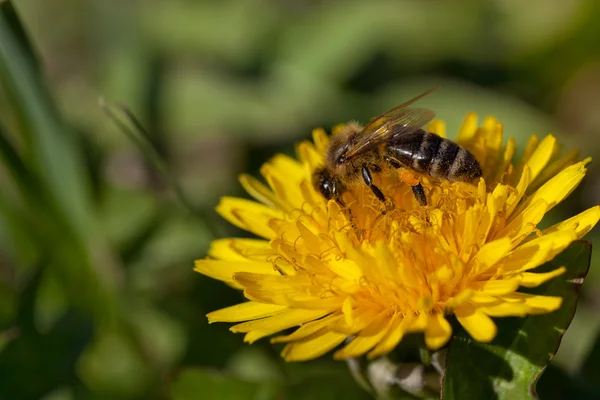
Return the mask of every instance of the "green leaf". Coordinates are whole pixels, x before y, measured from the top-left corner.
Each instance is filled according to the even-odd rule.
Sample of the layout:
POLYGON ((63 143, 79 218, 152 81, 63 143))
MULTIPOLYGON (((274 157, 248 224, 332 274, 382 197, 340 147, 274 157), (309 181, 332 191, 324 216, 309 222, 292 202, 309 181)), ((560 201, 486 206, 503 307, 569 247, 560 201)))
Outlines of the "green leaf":
POLYGON ((552 313, 522 318, 504 318, 495 320, 498 326, 498 333, 494 341, 488 344, 476 342, 462 329, 457 329, 457 334, 449 347, 442 393, 444 399, 512 399, 537 398, 535 390, 537 381, 558 349, 560 342, 574 315, 578 298, 578 291, 589 269, 591 252, 591 245, 584 241, 573 242, 570 247, 551 261, 538 268, 536 272, 551 270, 564 265, 567 269, 565 274, 531 291, 536 294, 563 297, 563 303, 560 309, 552 313))
POLYGON ((87 187, 88 183, 85 178, 83 164, 75 138, 65 125, 40 73, 40 70, 29 41, 10 1, 1 1, 0 6, 0 80, 5 88, 14 111, 18 118, 24 146, 23 157, 25 164, 39 175, 52 194, 60 208, 62 215, 80 234, 93 232, 87 187))
POLYGON ((170 398, 174 400, 194 400, 198 399, 209 400, 234 399, 239 400, 254 400, 258 399, 265 400, 281 398, 281 388, 279 384, 274 382, 253 382, 245 381, 228 376, 221 373, 200 368, 191 368, 181 371, 175 378, 170 389, 170 398))

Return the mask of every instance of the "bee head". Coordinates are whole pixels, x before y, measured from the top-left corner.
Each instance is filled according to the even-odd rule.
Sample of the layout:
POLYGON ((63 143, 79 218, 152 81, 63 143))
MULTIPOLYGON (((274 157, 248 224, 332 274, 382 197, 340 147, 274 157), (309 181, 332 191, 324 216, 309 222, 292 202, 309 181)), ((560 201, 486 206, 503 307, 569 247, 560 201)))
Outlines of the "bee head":
POLYGON ((343 186, 338 179, 328 172, 325 168, 321 168, 316 170, 313 175, 313 184, 316 190, 320 192, 327 200, 337 198, 342 194, 343 190, 343 186))

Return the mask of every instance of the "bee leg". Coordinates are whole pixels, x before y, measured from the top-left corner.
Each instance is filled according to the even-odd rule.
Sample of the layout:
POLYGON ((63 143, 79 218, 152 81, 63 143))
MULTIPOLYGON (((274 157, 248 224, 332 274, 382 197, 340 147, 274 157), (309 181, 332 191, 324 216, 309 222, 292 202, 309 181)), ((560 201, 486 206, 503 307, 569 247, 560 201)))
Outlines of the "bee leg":
POLYGON ((425 193, 423 187, 419 182, 417 185, 411 186, 414 195, 419 204, 423 207, 427 206, 427 201, 425 193))
POLYGON ((373 184, 371 175, 369 170, 366 165, 362 165, 362 175, 365 183, 370 187, 372 191, 375 195, 381 202, 385 204, 385 197, 381 191, 377 186, 373 184))
POLYGON ((335 200, 338 204, 342 209, 346 209, 348 213, 351 220, 353 219, 353 215, 351 209, 348 207, 346 205, 340 197, 336 197, 335 200))
POLYGON ((351 209, 348 207, 346 205, 340 197, 336 197, 335 200, 342 209, 346 209, 348 213, 348 218, 352 227, 355 231, 358 230, 358 229, 354 222, 354 217, 351 209))

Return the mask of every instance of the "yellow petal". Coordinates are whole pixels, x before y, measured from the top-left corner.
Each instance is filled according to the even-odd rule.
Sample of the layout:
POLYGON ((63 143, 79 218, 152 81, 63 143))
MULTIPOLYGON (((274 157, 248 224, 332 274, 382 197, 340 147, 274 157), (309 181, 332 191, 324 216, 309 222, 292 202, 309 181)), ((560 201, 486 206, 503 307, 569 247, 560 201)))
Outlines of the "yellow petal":
POLYGON ((243 262, 239 262, 220 260, 205 259, 201 260, 196 260, 194 270, 212 278, 223 281, 237 288, 242 288, 239 284, 234 281, 234 275, 239 272, 250 272, 271 275, 279 275, 279 273, 274 269, 272 264, 268 262, 247 261, 243 262))
POLYGON ((405 317, 398 313, 397 313, 392 317, 389 328, 386 335, 375 347, 368 355, 368 358, 372 359, 381 355, 388 353, 394 349, 402 339, 404 335, 412 324, 415 318, 413 314, 407 314, 405 317))
POLYGON ((362 272, 355 262, 344 258, 338 260, 334 259, 328 262, 328 266, 331 271, 343 278, 350 281, 356 282, 363 276, 362 272))
MULTIPOLYGON (((295 276, 258 274, 247 272, 240 272, 233 275, 236 284, 244 288, 244 293, 245 297, 251 300, 267 303, 292 306, 292 299, 296 301, 312 297, 309 290, 312 285, 308 277, 300 275, 295 276)), ((319 296, 315 300, 321 300, 319 296)))
POLYGON ((268 255, 273 254, 268 241, 257 239, 233 239, 229 238, 214 240, 211 244, 208 254, 211 258, 230 261, 243 261, 256 260, 257 256, 260 260, 264 260, 268 255))
POLYGON ((244 338, 244 342, 251 344, 260 339, 269 336, 278 332, 277 330, 255 330, 249 332, 245 334, 244 338))
POLYGON ((536 238, 520 246, 512 252, 504 259, 499 263, 499 267, 503 268, 504 271, 523 272, 536 267, 551 259, 567 247, 576 239, 576 234, 572 231, 559 231, 536 238))
POLYGON ((483 292, 473 292, 472 296, 469 298, 469 302, 475 306, 489 306, 500 303, 500 301, 495 295, 491 295, 483 292))
POLYGON ((361 331, 359 335, 355 337, 352 341, 334 354, 334 358, 339 360, 354 357, 360 356, 372 349, 387 332, 390 326, 391 319, 388 312, 384 312, 372 320, 370 324, 361 331))
POLYGON ((544 273, 532 273, 526 272, 522 273, 522 279, 520 285, 526 287, 536 287, 562 274, 566 271, 566 267, 560 267, 552 271, 544 273))
POLYGON ((212 312, 206 315, 210 323, 219 322, 235 322, 244 321, 267 317, 278 313, 286 309, 285 306, 249 301, 212 312))
POLYGON ((329 139, 325 131, 321 128, 317 128, 312 131, 312 136, 316 149, 320 154, 324 154, 326 149, 328 145, 329 139))
POLYGON ((475 259, 479 264, 478 273, 482 272, 493 266, 509 252, 512 248, 512 240, 509 238, 503 238, 487 243, 481 247, 475 258, 475 259))
POLYGON ((444 122, 445 121, 437 120, 433 120, 429 125, 427 129, 428 131, 437 135, 443 138, 447 137, 446 136, 446 126, 444 122))
POLYGON ((542 198, 523 210, 522 212, 514 213, 509 223, 500 231, 494 234, 494 238, 499 238, 506 237, 511 239, 514 245, 518 244, 521 241, 528 235, 529 235, 541 220, 547 211, 548 205, 542 198))
POLYGON ((568 166, 573 164, 579 160, 579 151, 576 149, 570 151, 560 158, 544 168, 542 172, 538 176, 531 184, 529 191, 535 190, 562 170, 568 166))
POLYGON ((461 145, 465 146, 470 142, 474 135, 477 129, 477 114, 473 113, 468 113, 461 126, 459 129, 459 132, 457 140, 461 145))
POLYGON ((531 156, 527 161, 526 164, 531 170, 531 180, 533 181, 539 174, 549 162, 556 149, 557 143, 556 139, 551 135, 547 135, 539 144, 531 156))
POLYGON ((290 208, 300 208, 304 200, 298 184, 302 181, 302 176, 294 177, 290 171, 285 169, 279 169, 274 165, 275 159, 270 163, 264 164, 263 165, 260 170, 262 174, 281 203, 285 204, 290 208))
POLYGON ((341 332, 349 336, 354 334, 360 331, 369 325, 377 315, 381 314, 381 310, 377 307, 370 307, 352 311, 352 316, 345 315, 344 320, 340 320, 340 323, 332 325, 331 329, 341 332))
POLYGON ((347 337, 346 335, 337 332, 329 331, 324 329, 311 336, 309 339, 288 344, 282 351, 282 357, 287 361, 303 361, 313 359, 321 356, 334 348, 344 341, 347 337))
POLYGON ((483 161, 482 167, 484 171, 493 171, 497 169, 497 165, 501 161, 500 152, 503 140, 503 125, 497 121, 494 117, 487 117, 484 121, 484 129, 487 131, 485 137, 485 158, 483 161))
POLYGON ((487 213, 484 212, 480 221, 480 225, 478 229, 478 237, 480 238, 480 242, 483 243, 490 240, 488 238, 491 227, 497 223, 497 215, 499 211, 504 209, 509 193, 509 186, 498 184, 495 188, 491 195, 487 195, 486 206, 487 213))
POLYGON ((527 162, 537 147, 539 142, 539 139, 537 135, 531 135, 521 157, 520 164, 525 166, 527 162))
POLYGON ((502 181, 502 178, 511 164, 511 162, 515 152, 515 141, 513 137, 510 137, 507 141, 505 148, 502 155, 502 161, 501 165, 497 169, 495 174, 491 176, 490 181, 493 182, 498 182, 502 181))
POLYGON ((496 336, 497 328, 492 319, 482 312, 472 307, 462 307, 455 310, 455 314, 459 322, 474 339, 480 342, 489 342, 496 336))
POLYGON ((523 317, 530 314, 541 314, 554 311, 559 308, 562 302, 562 298, 554 296, 544 296, 521 293, 516 292, 500 297, 503 301, 499 304, 487 307, 479 307, 478 309, 488 315, 494 317, 516 316, 523 317))
POLYGON ((426 329, 425 330, 425 342, 428 348, 435 350, 438 349, 448 342, 452 332, 451 326, 441 313, 436 313, 429 316, 426 329))
POLYGON ((238 178, 241 184, 245 191, 258 201, 272 208, 278 208, 285 209, 284 204, 280 202, 273 192, 263 184, 253 177, 247 174, 243 174, 238 178))
POLYGON ((545 235, 559 231, 563 231, 570 230, 574 231, 577 239, 579 239, 586 235, 598 222, 600 219, 600 206, 595 206, 573 217, 552 226, 541 232, 545 235))
POLYGON ((298 220, 296 223, 297 228, 309 253, 316 254, 320 254, 321 250, 321 241, 319 237, 314 233, 304 224, 298 220))
POLYGON ((279 211, 273 209, 267 206, 248 200, 229 197, 223 197, 216 209, 221 216, 231 223, 243 229, 251 232, 259 236, 270 239, 275 235, 269 227, 269 220, 273 218, 283 218, 283 214, 279 211))
POLYGON ((526 192, 531 180, 531 173, 529 167, 525 165, 525 167, 520 175, 520 178, 518 182, 515 187, 515 190, 510 193, 506 202, 506 216, 511 217, 514 211, 522 198, 526 192))
POLYGON ((528 306, 523 303, 515 302, 506 302, 504 301, 497 304, 489 306, 481 306, 477 309, 489 316, 494 317, 507 317, 511 316, 522 317, 526 316, 529 313, 530 309, 528 306))
POLYGON ((314 147, 312 143, 306 141, 299 144, 296 149, 296 153, 298 154, 298 158, 303 162, 307 164, 310 171, 316 169, 319 165, 323 164, 323 154, 318 152, 314 147))
POLYGON ((399 266, 397 261, 394 257, 393 253, 385 242, 380 241, 375 244, 375 255, 378 262, 379 266, 378 270, 381 272, 383 279, 387 279, 393 281, 398 281, 399 278, 398 273, 398 268, 399 266))
POLYGON ((272 316, 256 320, 245 322, 235 325, 229 329, 233 332, 248 332, 254 330, 262 330, 279 331, 297 326, 303 323, 315 320, 322 317, 330 312, 326 310, 313 310, 291 309, 284 309, 284 310, 272 316))
POLYGON ((329 325, 334 323, 342 317, 338 314, 332 314, 321 319, 309 322, 303 324, 291 334, 283 336, 279 336, 271 339, 272 344, 273 343, 290 342, 305 339, 326 327, 329 325))
POLYGON ((427 313, 422 312, 417 315, 411 319, 411 322, 409 326, 407 326, 406 331, 407 333, 418 332, 424 331, 428 325, 429 317, 427 313))
POLYGON ((521 293, 515 293, 525 298, 525 304, 530 308, 529 312, 532 313, 541 314, 551 312, 557 310, 561 305, 563 300, 562 297, 557 296, 553 296, 533 295, 521 293))
POLYGON ((514 292, 518 288, 520 281, 517 279, 503 279, 501 280, 490 280, 478 282, 473 282, 469 283, 469 287, 475 290, 479 290, 489 295, 497 295, 509 293, 514 292))
POLYGON ((517 212, 541 200, 545 201, 548 205, 548 210, 552 209, 557 204, 570 194, 579 184, 585 175, 586 171, 585 164, 584 162, 580 162, 566 168, 547 182, 527 199, 520 207, 519 205, 517 212))

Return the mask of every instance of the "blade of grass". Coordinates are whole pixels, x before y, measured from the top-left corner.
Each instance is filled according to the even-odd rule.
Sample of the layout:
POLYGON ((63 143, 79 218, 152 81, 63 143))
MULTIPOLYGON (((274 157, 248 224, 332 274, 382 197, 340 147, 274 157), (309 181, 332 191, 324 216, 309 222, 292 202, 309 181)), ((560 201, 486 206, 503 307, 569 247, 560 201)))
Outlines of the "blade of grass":
POLYGON ((56 106, 49 93, 35 61, 30 43, 10 1, 1 1, 0 6, 0 81, 6 90, 11 104, 18 119, 24 146, 22 157, 32 170, 36 171, 47 186, 62 211, 62 216, 81 234, 85 235, 94 231, 89 204, 88 190, 81 159, 73 137, 62 121, 56 106))
POLYGON ((124 134, 137 146, 140 151, 151 163, 170 185, 179 203, 190 213, 199 217, 203 222, 207 230, 214 237, 218 237, 213 228, 213 224, 209 223, 209 217, 205 212, 194 205, 189 199, 185 193, 179 182, 172 173, 166 163, 152 143, 145 128, 133 113, 125 106, 118 104, 107 103, 103 98, 99 98, 99 105, 113 121, 124 134))
POLYGON ((11 136, 3 129, 0 133, 0 158, 12 176, 23 197, 23 209, 21 224, 28 235, 27 241, 47 257, 48 271, 57 275, 64 291, 73 305, 95 317, 104 320, 113 317, 116 299, 107 279, 97 271, 94 265, 94 259, 98 254, 98 232, 95 226, 85 173, 77 140, 66 127, 40 73, 40 69, 34 58, 30 43, 10 1, 0 1, 0 82, 6 90, 12 110, 17 116, 20 136, 11 136), (19 147, 12 144, 8 137, 20 138, 22 142, 19 147))

